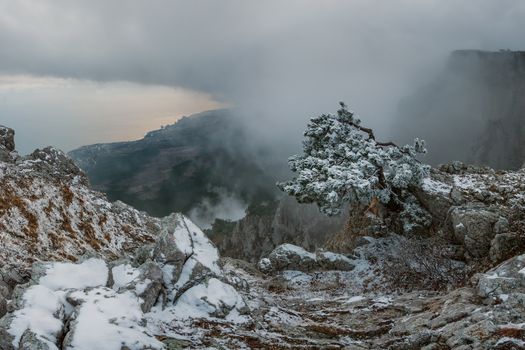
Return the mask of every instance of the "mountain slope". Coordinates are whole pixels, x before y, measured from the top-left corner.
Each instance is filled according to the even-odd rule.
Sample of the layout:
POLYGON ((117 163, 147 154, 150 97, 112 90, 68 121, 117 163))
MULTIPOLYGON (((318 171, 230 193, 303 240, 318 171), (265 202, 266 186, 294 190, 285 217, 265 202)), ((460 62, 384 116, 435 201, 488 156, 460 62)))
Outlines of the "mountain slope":
POLYGON ((35 260, 75 260, 81 255, 87 252, 93 252, 110 257, 132 250, 143 243, 152 241, 158 230, 158 220, 150 217, 122 203, 109 203, 103 194, 91 190, 87 184, 87 179, 80 169, 60 151, 51 147, 36 151, 25 157, 19 157, 14 147, 14 133, 11 129, 0 127, 0 136, 0 169, 0 241, 2 245, 0 252, 0 262, 4 265, 19 265, 24 266, 35 260))
POLYGON ((111 200, 121 200, 155 216, 164 216, 174 211, 188 213, 200 204, 206 204, 212 212, 214 207, 231 198, 242 208, 248 202, 264 200, 274 197, 276 190, 274 185, 280 171, 273 162, 271 152, 250 142, 238 119, 229 110, 217 110, 186 117, 162 129, 148 133, 143 139, 137 141, 86 146, 68 153, 88 176, 93 187, 106 193, 111 200))

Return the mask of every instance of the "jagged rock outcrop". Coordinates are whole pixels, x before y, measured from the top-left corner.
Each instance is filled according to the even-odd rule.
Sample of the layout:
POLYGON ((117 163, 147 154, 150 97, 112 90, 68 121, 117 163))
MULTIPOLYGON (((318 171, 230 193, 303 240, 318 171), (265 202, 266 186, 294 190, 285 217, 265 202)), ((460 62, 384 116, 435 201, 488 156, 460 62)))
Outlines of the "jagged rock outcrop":
POLYGON ((16 155, 15 152, 15 144, 14 137, 15 133, 13 129, 0 125, 0 161, 12 161, 16 155))
POLYGON ((142 244, 154 240, 159 228, 159 220, 148 216, 120 202, 110 203, 103 194, 94 191, 89 188, 86 176, 64 153, 52 147, 43 148, 23 157, 17 155, 14 149, 13 131, 6 128, 0 128, 0 152, 10 156, 0 161, 0 240, 2 244, 0 251, 0 263, 4 266, 26 266, 34 260, 75 260, 79 256, 87 252, 96 252, 108 257, 117 256, 126 251, 130 251, 142 244))
POLYGON ((417 195, 424 206, 433 214, 434 222, 434 230, 456 244, 460 244, 463 248, 463 258, 471 262, 476 261, 480 263, 498 262, 525 249, 525 234, 523 227, 525 218, 523 212, 525 205, 523 194, 525 190, 525 171, 496 171, 491 168, 471 166, 456 162, 433 170, 431 176, 424 181, 422 189, 417 195))

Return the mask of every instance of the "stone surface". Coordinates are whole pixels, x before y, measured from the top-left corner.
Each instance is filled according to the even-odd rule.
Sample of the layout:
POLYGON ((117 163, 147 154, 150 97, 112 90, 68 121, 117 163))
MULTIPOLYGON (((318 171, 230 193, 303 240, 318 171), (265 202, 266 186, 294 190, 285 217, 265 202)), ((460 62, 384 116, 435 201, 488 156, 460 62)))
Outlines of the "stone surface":
POLYGON ((501 295, 507 295, 514 293, 525 293, 525 255, 518 255, 506 261, 494 268, 482 274, 478 278, 477 288, 479 296, 486 297, 497 297, 501 295))
POLYGON ((497 222, 499 215, 483 207, 471 206, 453 207, 450 216, 455 238, 465 246, 467 257, 473 259, 487 256, 491 245, 491 241, 494 236, 493 226, 497 222))
POLYGON ((289 244, 283 244, 274 249, 268 256, 273 271, 291 270, 310 271, 318 268, 318 263, 315 254, 308 252, 300 247, 289 244))
POLYGON ((257 265, 260 272, 267 273, 274 273, 285 270, 293 270, 307 272, 317 270, 330 270, 349 271, 355 268, 355 262, 344 255, 322 250, 312 253, 309 252, 300 247, 290 244, 283 244, 274 249, 268 256, 260 260, 257 265))
POLYGON ((332 252, 326 251, 318 251, 316 254, 316 259, 320 268, 326 270, 350 271, 355 268, 355 262, 351 259, 341 254, 337 254, 332 252))
POLYGON ((14 139, 15 133, 13 129, 0 125, 0 147, 3 147, 6 151, 11 152, 15 151, 15 141, 14 139))
POLYGON ((20 346, 19 344, 18 350, 52 350, 54 349, 50 347, 47 342, 42 341, 37 335, 29 330, 26 330, 22 336, 20 342, 20 346))
POLYGON ((0 318, 4 316, 7 312, 7 301, 4 296, 0 296, 0 318))
POLYGON ((525 251, 525 235, 511 232, 502 233, 496 234, 494 238, 491 243, 489 254, 491 261, 495 263, 499 262, 511 257, 517 253, 521 251, 525 251))

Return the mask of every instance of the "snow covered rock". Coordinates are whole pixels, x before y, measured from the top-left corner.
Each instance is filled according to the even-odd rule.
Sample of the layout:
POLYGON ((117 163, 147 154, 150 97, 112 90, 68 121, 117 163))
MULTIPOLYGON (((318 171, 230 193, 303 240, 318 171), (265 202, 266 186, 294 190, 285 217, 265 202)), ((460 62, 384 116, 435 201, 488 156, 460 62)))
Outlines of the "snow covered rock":
POLYGON ((20 340, 20 344, 17 350, 51 350, 54 348, 49 345, 47 341, 42 340, 38 335, 28 329, 25 331, 20 340))
POLYGON ((208 318, 212 317, 219 318, 230 318, 232 319, 248 312, 247 306, 243 299, 235 289, 231 285, 226 284, 215 278, 212 278, 204 282, 196 285, 187 290, 177 301, 172 311, 179 317, 184 319, 193 318, 208 318))
POLYGON ((261 259, 257 266, 261 272, 266 273, 276 272, 286 270, 293 270, 307 272, 317 270, 332 270, 349 271, 354 268, 354 264, 352 260, 342 254, 338 254, 326 251, 320 251, 315 254, 307 251, 300 247, 290 244, 283 244, 274 249, 267 258, 261 259))
POLYGON ((441 220, 445 219, 451 206, 455 204, 455 201, 450 197, 454 187, 443 181, 444 180, 440 174, 435 171, 432 171, 430 176, 422 180, 422 187, 415 192, 418 199, 432 215, 432 216, 441 220))
POLYGON ((264 273, 269 273, 273 271, 272 263, 269 258, 263 258, 258 262, 257 267, 259 270, 260 271, 264 273))
POLYGON ((320 251, 316 253, 316 258, 320 267, 325 270, 352 271, 355 267, 355 262, 349 258, 344 255, 331 252, 327 251, 320 251))
POLYGON ((123 348, 136 349, 163 349, 163 345, 144 327, 143 314, 140 303, 135 294, 130 291, 119 293, 106 287, 97 287, 97 288, 74 291, 67 293, 67 302, 76 307, 69 320, 70 331, 66 334, 63 344, 63 348, 80 350, 97 349, 113 349, 118 350, 123 348))
POLYGON ((0 125, 0 147, 1 147, 10 152, 15 151, 15 144, 14 137, 15 133, 13 129, 0 125))
POLYGON ((317 259, 315 254, 308 252, 302 248, 291 244, 283 244, 274 249, 269 255, 268 258, 271 264, 273 271, 291 270, 310 271, 318 267, 317 259))
POLYGON ((149 312, 157 300, 163 289, 163 274, 161 268, 155 263, 151 261, 148 261, 137 268, 133 268, 130 264, 123 264, 116 266, 111 269, 111 274, 113 281, 113 289, 120 292, 128 290, 133 292, 141 299, 140 304, 143 312, 149 312))
POLYGON ((197 226, 181 214, 175 214, 163 220, 162 233, 154 246, 148 245, 140 250, 141 259, 124 258, 108 263, 102 258, 85 256, 77 263, 66 262, 38 263, 33 264, 29 281, 16 274, 10 277, 26 284, 16 285, 10 310, 0 321, 0 350, 38 349, 55 350, 61 349, 78 350, 165 349, 167 345, 158 339, 170 340, 177 330, 202 319, 212 322, 219 321, 234 324, 248 322, 249 309, 243 298, 229 282, 219 264, 218 251, 197 226), (146 260, 138 266, 137 260, 146 260))
POLYGON ((32 163, 34 170, 40 173, 51 177, 66 178, 72 179, 78 176, 78 179, 82 181, 84 185, 87 185, 88 181, 81 169, 62 151, 53 147, 47 147, 45 148, 36 150, 25 158, 25 160, 32 163))
POLYGON ((168 286, 168 297, 170 301, 174 301, 185 291, 209 277, 221 276, 222 271, 219 265, 219 253, 216 247, 196 225, 182 214, 174 214, 164 218, 161 224, 161 234, 153 250, 153 259, 162 266, 165 284, 168 286))
POLYGON ((95 252, 106 257, 113 257, 132 251, 142 244, 153 241, 159 229, 159 219, 150 217, 122 203, 111 203, 101 194, 90 189, 87 185, 87 180, 80 170, 63 153, 51 148, 47 148, 12 162, 4 162, 0 160, 0 235, 0 266, 12 268, 16 266, 27 267, 34 260, 51 261, 74 261, 87 252, 95 252))

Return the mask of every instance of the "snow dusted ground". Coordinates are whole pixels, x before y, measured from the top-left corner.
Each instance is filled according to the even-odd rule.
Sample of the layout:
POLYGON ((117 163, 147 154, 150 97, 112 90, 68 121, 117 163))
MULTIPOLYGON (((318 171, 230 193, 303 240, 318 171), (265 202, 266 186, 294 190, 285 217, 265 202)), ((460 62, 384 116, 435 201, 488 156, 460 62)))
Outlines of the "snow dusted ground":
MULTIPOLYGON (((179 213, 162 219, 151 218, 121 203, 110 203, 100 194, 90 190, 80 170, 60 152, 51 148, 37 151, 27 158, 18 157, 11 147, 1 146, 8 150, 0 164, 0 262, 0 315, 7 313, 0 320, 0 350, 41 349, 45 350, 202 349, 471 349, 525 349, 525 255, 514 250, 524 233, 525 171, 501 172, 455 164, 432 172, 432 177, 425 180, 420 198, 435 218, 442 218, 447 226, 436 227, 436 234, 454 239, 449 247, 457 250, 440 260, 432 260, 431 249, 415 250, 406 237, 390 234, 379 237, 361 237, 360 245, 348 256, 322 251, 313 253, 292 245, 282 245, 256 266, 241 260, 221 259, 216 248, 196 225, 179 213), (479 261, 487 264, 460 287, 441 281, 451 291, 434 291, 426 283, 479 261), (32 266, 30 279, 11 273, 16 265, 32 266)), ((433 237, 417 237, 419 242, 433 237)))
POLYGON ((525 310, 519 300, 525 293, 525 256, 520 256, 481 276, 472 286, 448 292, 417 290, 396 292, 390 289, 381 270, 377 268, 382 246, 395 244, 387 238, 367 238, 368 244, 359 247, 351 258, 328 252, 312 254, 298 247, 283 245, 269 261, 275 266, 274 257, 290 260, 306 270, 275 270, 270 274, 260 273, 253 264, 239 260, 218 258, 217 250, 198 228, 182 215, 174 215, 162 221, 162 233, 154 247, 149 248, 146 258, 122 259, 109 263, 99 258, 87 258, 78 263, 57 262, 33 265, 32 281, 15 293, 14 312, 0 320, 0 330, 5 327, 11 348, 0 345, 0 349, 18 349, 17 344, 29 344, 29 349, 44 345, 49 349, 82 349, 121 350, 123 346, 130 349, 417 349, 519 349, 521 334, 525 334, 525 310), (312 269, 311 260, 328 255, 331 261, 350 260, 354 267, 348 271, 312 269))

